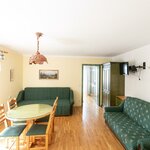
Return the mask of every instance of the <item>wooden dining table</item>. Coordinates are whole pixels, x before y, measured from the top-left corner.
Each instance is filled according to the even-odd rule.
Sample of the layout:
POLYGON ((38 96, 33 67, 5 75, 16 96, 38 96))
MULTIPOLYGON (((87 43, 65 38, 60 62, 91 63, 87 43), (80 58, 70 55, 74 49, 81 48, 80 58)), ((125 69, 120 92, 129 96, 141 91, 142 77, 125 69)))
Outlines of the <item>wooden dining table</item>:
MULTIPOLYGON (((27 143, 26 138, 26 133, 32 125, 36 119, 38 119, 46 116, 50 114, 52 110, 52 106, 51 106, 47 104, 30 104, 28 105, 24 105, 17 107, 14 108, 6 112, 6 118, 12 122, 15 121, 26 121, 26 123, 27 125, 25 130, 22 136, 23 136, 24 145, 25 144, 27 143)), ((34 142, 34 138, 32 139, 31 140, 32 144, 34 142)))
POLYGON ((51 106, 47 104, 30 104, 28 105, 23 105, 12 109, 6 112, 6 118, 11 121, 32 121, 46 116, 49 115, 52 110, 52 106, 51 106))

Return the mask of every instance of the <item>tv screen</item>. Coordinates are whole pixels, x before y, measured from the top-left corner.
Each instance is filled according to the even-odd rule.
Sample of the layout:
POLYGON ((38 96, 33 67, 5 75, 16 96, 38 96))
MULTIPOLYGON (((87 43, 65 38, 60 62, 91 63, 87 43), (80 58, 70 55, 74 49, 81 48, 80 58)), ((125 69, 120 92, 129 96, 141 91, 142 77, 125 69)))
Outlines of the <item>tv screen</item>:
POLYGON ((120 74, 123 75, 128 75, 129 73, 129 69, 128 62, 124 62, 120 63, 120 74))

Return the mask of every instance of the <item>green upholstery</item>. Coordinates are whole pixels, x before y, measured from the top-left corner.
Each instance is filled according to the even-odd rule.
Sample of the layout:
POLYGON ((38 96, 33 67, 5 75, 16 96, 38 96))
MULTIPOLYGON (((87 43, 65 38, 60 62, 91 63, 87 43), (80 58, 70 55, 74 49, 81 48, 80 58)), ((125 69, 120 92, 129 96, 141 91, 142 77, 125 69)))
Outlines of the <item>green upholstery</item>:
POLYGON ((26 135, 28 136, 37 135, 44 135, 46 132, 47 125, 37 124, 33 124, 29 130, 26 135))
POLYGON ((58 95, 58 105, 56 111, 56 116, 66 115, 70 115, 72 114, 72 110, 74 102, 73 91, 68 87, 28 87, 21 91, 20 91, 17 97, 17 102, 18 106, 30 104, 38 104, 38 103, 42 104, 46 104, 53 105, 54 101, 58 95))
POLYGON ((26 126, 24 125, 19 125, 15 126, 11 126, 7 128, 6 128, 0 133, 0 137, 15 137, 20 136, 23 131, 24 130, 26 126))
POLYGON ((48 122, 49 118, 49 114, 48 116, 41 118, 37 119, 36 122, 36 123, 41 122, 48 122))
POLYGON ((70 95, 70 88, 48 88, 44 87, 40 88, 36 88, 32 87, 34 88, 25 88, 25 92, 24 99, 27 100, 35 100, 50 99, 55 99, 57 95, 60 99, 69 99, 70 95))
POLYGON ((145 147, 149 145, 145 142, 137 142, 140 140, 150 138, 150 103, 136 98, 131 97, 127 97, 124 103, 119 106, 115 107, 106 107, 105 110, 104 117, 109 126, 116 135, 120 140, 127 150, 137 150, 138 145, 140 144, 144 147, 143 145, 145 144, 145 147))
POLYGON ((70 103, 73 104, 74 104, 74 98, 73 100, 74 97, 73 92, 74 91, 70 90, 70 103))
POLYGON ((18 94, 17 98, 17 102, 22 101, 24 98, 24 90, 21 90, 18 94))
POLYGON ((106 107, 105 108, 105 112, 122 112, 123 111, 124 101, 118 106, 106 107))
POLYGON ((26 125, 26 121, 13 121, 13 125, 26 125))
POLYGON ((140 100, 140 99, 128 97, 127 100, 124 105, 124 113, 125 113, 131 118, 144 128, 148 130, 149 132, 150 130, 150 103, 143 101, 140 100))
POLYGON ((29 100, 27 101, 25 100, 20 102, 19 101, 18 106, 22 105, 35 104, 48 104, 52 106, 53 105, 53 101, 55 100, 33 100, 35 101, 31 100, 29 100))
POLYGON ((150 137, 148 138, 146 138, 138 140, 138 145, 140 145, 140 150, 150 150, 150 137))
POLYGON ((127 116, 124 114, 120 112, 109 112, 104 114, 105 118, 107 121, 110 127, 114 130, 115 130, 116 125, 116 121, 117 123, 124 122, 124 120, 125 120, 127 116))

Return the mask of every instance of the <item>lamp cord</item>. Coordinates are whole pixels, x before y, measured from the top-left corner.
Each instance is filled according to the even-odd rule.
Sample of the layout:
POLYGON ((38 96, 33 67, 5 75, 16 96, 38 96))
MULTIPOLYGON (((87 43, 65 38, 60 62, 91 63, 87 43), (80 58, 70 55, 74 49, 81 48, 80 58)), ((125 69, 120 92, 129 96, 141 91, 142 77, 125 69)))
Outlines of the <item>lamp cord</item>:
POLYGON ((44 34, 40 32, 36 32, 37 40, 37 52, 39 52, 39 38, 44 34))
POLYGON ((37 35, 37 51, 39 51, 39 37, 37 35))

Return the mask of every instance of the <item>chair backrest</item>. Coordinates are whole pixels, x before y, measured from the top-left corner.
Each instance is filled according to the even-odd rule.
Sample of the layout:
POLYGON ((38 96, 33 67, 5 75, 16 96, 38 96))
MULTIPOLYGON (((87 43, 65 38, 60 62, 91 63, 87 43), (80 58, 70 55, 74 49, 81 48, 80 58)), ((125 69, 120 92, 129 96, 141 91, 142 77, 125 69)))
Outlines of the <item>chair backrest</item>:
POLYGON ((53 105, 54 112, 55 114, 56 110, 58 103, 58 97, 56 97, 56 98, 53 105))
POLYGON ((55 115, 55 112, 53 110, 50 115, 50 116, 47 127, 46 132, 46 134, 50 134, 49 133, 52 129, 54 119, 55 115))
POLYGON ((50 113, 50 117, 48 123, 46 131, 46 134, 50 134, 49 133, 52 129, 53 124, 55 116, 55 114, 58 102, 58 97, 56 97, 56 98, 53 105, 52 112, 50 113))
POLYGON ((17 107, 17 102, 15 98, 11 99, 7 102, 8 111, 9 110, 10 110, 16 107, 17 107))
POLYGON ((6 125, 4 126, 7 127, 7 123, 6 119, 5 114, 4 104, 0 104, 0 126, 2 124, 6 125))

